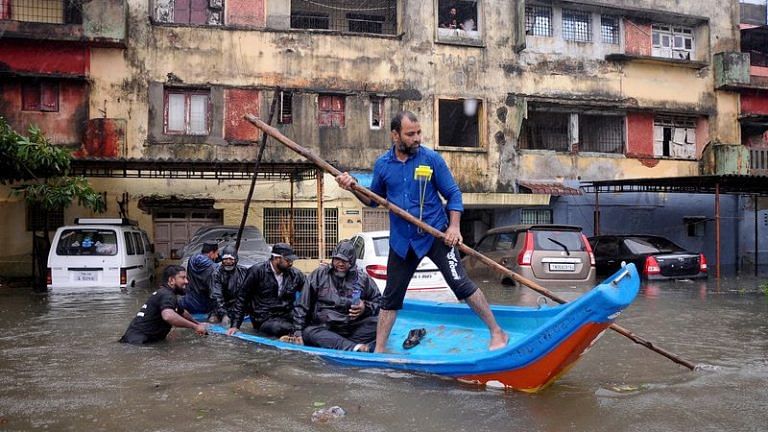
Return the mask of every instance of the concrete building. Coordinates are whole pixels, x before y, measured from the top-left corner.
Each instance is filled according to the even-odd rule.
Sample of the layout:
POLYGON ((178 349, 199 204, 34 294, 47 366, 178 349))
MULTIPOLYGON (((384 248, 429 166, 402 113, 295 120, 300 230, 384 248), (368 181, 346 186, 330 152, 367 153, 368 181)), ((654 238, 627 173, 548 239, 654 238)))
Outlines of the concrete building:
MULTIPOLYGON (((744 107, 744 92, 717 83, 717 58, 739 57, 740 49, 740 3, 710 0, 669 2, 660 1, 384 0, 119 0, 81 3, 82 23, 68 24, 66 8, 81 2, 46 0, 62 8, 54 24, 20 13, 38 0, 0 0, 0 61, 5 75, 24 82, 30 64, 47 64, 60 45, 76 52, 61 70, 31 69, 60 83, 59 110, 49 109, 44 95, 36 106, 27 105, 19 85, 3 85, 1 113, 23 130, 30 121, 41 125, 57 143, 79 147, 80 167, 108 197, 108 214, 137 218, 167 258, 198 226, 210 223, 239 224, 249 183, 247 173, 234 180, 209 167, 212 177, 189 175, 213 160, 231 169, 256 158, 260 133, 242 118, 248 112, 267 119, 274 99, 276 107, 273 123, 283 134, 365 181, 376 157, 389 147, 389 122, 396 111, 409 108, 420 117, 427 145, 442 153, 465 193, 463 229, 468 240, 476 239, 491 226, 514 222, 555 222, 591 226, 591 203, 577 192, 581 180, 699 175, 702 167, 728 166, 726 154, 750 155, 743 151, 744 123, 737 120, 744 107), (125 179, 103 159, 128 161, 152 178, 125 179), (167 161, 185 161, 166 172, 155 168, 167 161)), ((309 269, 339 240, 359 231, 387 226, 382 211, 364 209, 329 176, 303 174, 266 177, 257 184, 248 222, 263 230, 268 242, 293 241, 309 269), (293 211, 293 225, 284 222, 293 211)), ((270 140, 263 159, 268 166, 287 166, 304 160, 270 140)), ((22 233, 3 231, 0 238, 13 246, 5 253, 19 257, 31 250, 22 233)), ((23 205, 10 198, 0 206, 0 216, 23 223, 23 205)), ((75 207, 63 211, 63 222, 83 212, 75 207)), ((666 198, 641 198, 660 208, 666 198)), ((43 83, 38 93, 49 94, 43 83)))

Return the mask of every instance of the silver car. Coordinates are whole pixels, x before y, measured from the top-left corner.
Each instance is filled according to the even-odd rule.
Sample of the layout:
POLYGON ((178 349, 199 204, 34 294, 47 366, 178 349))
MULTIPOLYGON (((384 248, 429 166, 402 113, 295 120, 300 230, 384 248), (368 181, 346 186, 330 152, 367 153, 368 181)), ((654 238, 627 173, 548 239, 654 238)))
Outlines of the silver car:
MULTIPOLYGON (((581 288, 594 286, 596 278, 595 260, 589 243, 578 226, 545 224, 541 225, 513 225, 490 229, 474 249, 516 273, 545 287, 576 287, 581 288)), ((466 256, 462 261, 469 275, 474 278, 496 279, 505 284, 512 284, 513 280, 507 275, 498 274, 473 256, 466 256)))

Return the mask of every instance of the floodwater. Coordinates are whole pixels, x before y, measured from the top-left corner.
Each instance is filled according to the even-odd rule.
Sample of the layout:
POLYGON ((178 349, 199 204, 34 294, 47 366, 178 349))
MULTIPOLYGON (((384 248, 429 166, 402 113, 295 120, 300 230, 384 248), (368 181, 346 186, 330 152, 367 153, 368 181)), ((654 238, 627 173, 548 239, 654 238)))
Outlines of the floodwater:
MULTIPOLYGON (((116 342, 149 293, 142 291, 36 295, 26 288, 0 288, 0 430, 103 431, 490 431, 765 431, 768 418, 768 296, 760 286, 765 280, 733 278, 719 281, 646 284, 637 300, 616 322, 621 325, 692 362, 705 366, 694 373, 610 330, 562 379, 538 394, 485 389, 439 377, 381 370, 364 370, 330 365, 310 356, 267 349, 222 336, 197 337, 189 330, 175 330, 170 341, 146 347, 127 346, 116 342), (343 407, 348 415, 323 424, 310 422, 313 411, 336 405, 343 407)), ((526 289, 484 284, 487 296, 496 303, 536 302, 538 295, 526 289)))

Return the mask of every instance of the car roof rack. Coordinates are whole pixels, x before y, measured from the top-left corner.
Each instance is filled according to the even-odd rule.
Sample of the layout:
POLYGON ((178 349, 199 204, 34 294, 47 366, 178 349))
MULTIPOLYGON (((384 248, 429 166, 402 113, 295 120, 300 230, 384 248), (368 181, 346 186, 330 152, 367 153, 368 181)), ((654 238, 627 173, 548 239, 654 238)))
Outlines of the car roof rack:
POLYGON ((77 225, 123 225, 138 226, 138 221, 126 218, 75 218, 74 223, 77 225))

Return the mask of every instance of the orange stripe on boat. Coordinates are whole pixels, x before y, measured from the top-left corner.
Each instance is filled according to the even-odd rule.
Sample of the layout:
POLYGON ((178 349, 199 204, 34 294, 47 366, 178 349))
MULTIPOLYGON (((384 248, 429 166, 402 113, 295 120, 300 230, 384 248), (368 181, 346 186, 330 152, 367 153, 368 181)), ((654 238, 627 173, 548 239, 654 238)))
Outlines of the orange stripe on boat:
POLYGON ((568 370, 575 362, 594 342, 601 333, 606 330, 610 323, 597 324, 591 323, 581 327, 565 341, 541 358, 519 369, 476 375, 468 375, 457 378, 461 380, 479 384, 485 384, 491 381, 497 381, 501 383, 507 388, 533 393, 542 389, 568 370))

